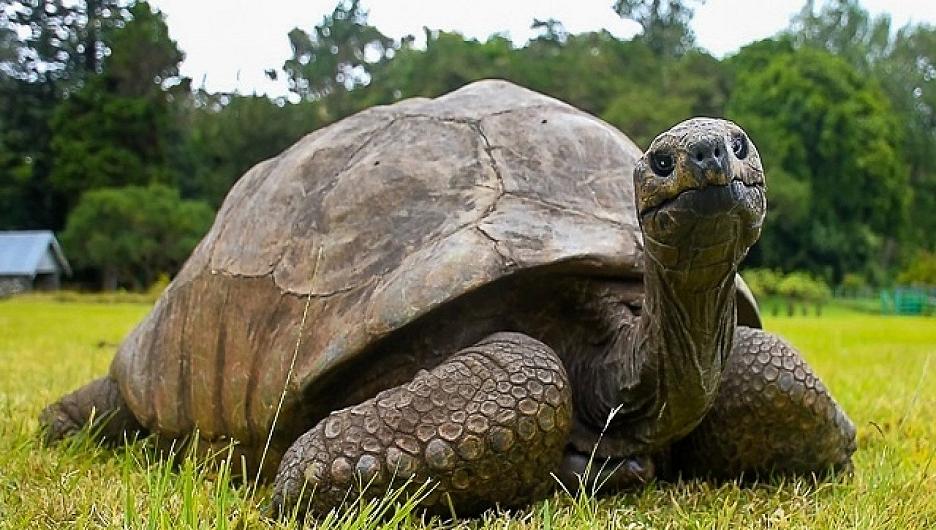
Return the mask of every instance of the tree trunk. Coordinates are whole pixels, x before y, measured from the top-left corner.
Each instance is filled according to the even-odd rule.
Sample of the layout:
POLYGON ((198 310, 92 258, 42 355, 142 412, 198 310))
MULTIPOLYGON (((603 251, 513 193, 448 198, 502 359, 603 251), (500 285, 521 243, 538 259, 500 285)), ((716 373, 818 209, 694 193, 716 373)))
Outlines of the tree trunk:
POLYGON ((101 288, 105 291, 112 291, 117 290, 119 275, 115 266, 105 266, 102 271, 101 288))

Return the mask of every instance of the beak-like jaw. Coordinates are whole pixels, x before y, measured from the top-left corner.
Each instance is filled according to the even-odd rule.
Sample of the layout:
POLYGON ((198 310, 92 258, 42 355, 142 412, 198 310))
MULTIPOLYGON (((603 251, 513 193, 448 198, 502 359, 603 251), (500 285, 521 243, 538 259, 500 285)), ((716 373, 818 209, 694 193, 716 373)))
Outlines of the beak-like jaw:
POLYGON ((754 145, 737 125, 722 119, 696 118, 680 123, 657 137, 635 166, 634 179, 638 215, 648 249, 673 265, 698 263, 700 253, 716 260, 739 261, 759 236, 766 209, 765 180, 760 158, 754 145))

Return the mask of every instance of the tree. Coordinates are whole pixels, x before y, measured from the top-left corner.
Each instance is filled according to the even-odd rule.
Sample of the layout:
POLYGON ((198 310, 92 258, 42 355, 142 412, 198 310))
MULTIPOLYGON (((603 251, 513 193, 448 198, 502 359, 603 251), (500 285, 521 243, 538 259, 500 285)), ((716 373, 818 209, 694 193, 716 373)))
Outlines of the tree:
POLYGON ((98 74, 100 60, 111 50, 101 40, 101 34, 122 24, 129 12, 117 7, 117 0, 104 0, 81 2, 67 2, 60 0, 21 0, 5 4, 0 11, 0 106, 3 110, 0 120, 0 228, 12 229, 33 228, 61 228, 67 206, 62 195, 50 186, 50 177, 55 161, 50 145, 52 134, 49 122, 60 101, 88 78, 98 74))
POLYGON ((645 42, 657 57, 678 57, 694 47, 694 35, 690 27, 694 9, 685 2, 677 0, 616 0, 613 8, 619 16, 635 21, 641 26, 642 32, 639 38, 645 42))
POLYGON ((907 284, 936 287, 936 252, 925 251, 921 251, 911 260, 909 264, 897 277, 897 282, 903 284, 907 284))
POLYGON ((694 116, 723 116, 731 85, 730 71, 719 61, 706 53, 693 50, 676 59, 667 61, 656 61, 648 56, 649 64, 645 68, 654 74, 638 76, 628 76, 618 81, 617 96, 600 116, 624 131, 642 148, 646 148, 656 135, 677 123, 694 116))
POLYGON ((214 215, 211 208, 203 202, 182 200, 176 190, 159 184, 146 187, 131 186, 119 188, 104 188, 86 192, 69 216, 66 229, 60 236, 66 252, 78 268, 98 271, 103 289, 113 289, 123 285, 138 289, 151 284, 160 273, 175 273, 210 226, 214 215))
POLYGON ((886 58, 891 44, 891 25, 889 16, 884 15, 874 18, 861 6, 858 0, 834 0, 823 3, 823 8, 817 13, 814 0, 808 0, 800 12, 793 18, 788 34, 797 46, 807 46, 819 48, 845 59, 860 69, 866 69, 872 64, 886 58))
POLYGON ((131 16, 130 11, 118 0, 86 0, 79 2, 60 0, 19 0, 11 3, 0 12, 0 31, 5 30, 17 36, 16 53, 6 61, 0 64, 0 69, 15 79, 31 83, 47 83, 54 86, 58 94, 64 94, 79 84, 87 77, 101 72, 103 59, 112 51, 103 37, 113 30, 122 27, 131 16))
POLYGON ((772 203, 758 253, 752 256, 755 265, 816 271, 836 283, 847 272, 860 270, 878 274, 894 264, 887 250, 888 242, 898 241, 906 226, 909 200, 907 167, 900 154, 900 131, 889 104, 880 87, 842 60, 823 51, 806 48, 774 56, 756 71, 737 71, 736 85, 728 106, 728 115, 746 129, 757 142, 767 168, 772 202, 776 196, 780 207, 772 203))
POLYGON ((421 50, 411 47, 411 40, 405 39, 395 53, 393 59, 380 66, 375 72, 373 81, 367 86, 355 91, 360 105, 366 106, 392 102, 402 98, 419 96, 424 97, 435 97, 477 80, 492 77, 511 79, 513 46, 509 39, 496 35, 483 42, 472 39, 466 39, 460 34, 426 29, 426 49, 421 50))
MULTIPOLYGON (((936 104, 936 28, 924 25, 908 25, 894 32, 888 15, 873 17, 855 0, 835 0, 825 3, 818 13, 811 0, 794 19, 788 38, 798 45, 823 49, 845 59, 861 72, 876 79, 887 95, 902 131, 902 157, 909 163, 912 195, 911 221, 906 243, 923 248, 936 249, 936 217, 930 214, 936 207, 936 104)), ((913 252, 903 252, 908 259, 913 252)))
POLYGON ((288 35, 293 54, 292 58, 286 61, 283 68, 288 76, 291 91, 305 100, 316 100, 329 97, 330 114, 337 117, 351 113, 346 96, 347 92, 370 83, 372 70, 375 66, 390 57, 393 52, 393 41, 367 22, 367 13, 360 6, 359 0, 340 1, 330 16, 325 16, 320 24, 316 26, 311 34, 295 27, 288 35))
POLYGON ((932 251, 936 250, 936 200, 936 26, 906 26, 897 32, 887 59, 874 64, 875 76, 888 94, 903 131, 902 152, 910 168, 910 180, 912 195, 911 218, 909 238, 917 247, 932 251))
POLYGON ((30 83, 0 76, 0 139, 0 229, 23 229, 60 228, 65 218, 59 214, 64 208, 60 195, 50 189, 48 178, 53 162, 49 144, 51 133, 48 122, 49 116, 57 101, 48 84, 30 83))
POLYGON ((131 19, 125 26, 104 37, 113 50, 104 63, 104 72, 89 79, 58 106, 51 120, 52 127, 51 148, 56 161, 49 178, 53 189, 64 197, 69 208, 75 204, 84 191, 101 187, 169 181, 167 136, 171 127, 170 96, 162 87, 177 78, 182 54, 170 38, 162 14, 152 11, 147 2, 139 2, 130 9, 131 19))
POLYGON ((569 35, 564 26, 559 20, 552 18, 542 20, 534 18, 531 28, 540 30, 541 34, 534 39, 545 43, 549 43, 562 46, 567 40, 569 35))
POLYGON ((652 79, 659 71, 659 65, 649 49, 642 41, 621 41, 606 31, 569 35, 564 43, 559 47, 541 39, 534 40, 512 54, 510 79, 529 87, 566 101, 575 106, 596 115, 602 115, 615 100, 628 89, 629 81, 643 78, 652 79))

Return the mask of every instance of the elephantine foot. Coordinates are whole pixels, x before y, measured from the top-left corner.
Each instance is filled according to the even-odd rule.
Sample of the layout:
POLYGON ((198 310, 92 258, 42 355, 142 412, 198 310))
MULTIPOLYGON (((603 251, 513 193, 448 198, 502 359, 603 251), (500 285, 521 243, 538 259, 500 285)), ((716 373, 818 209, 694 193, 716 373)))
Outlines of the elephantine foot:
POLYGON ((560 464, 571 421, 571 393, 565 370, 555 353, 543 343, 518 333, 498 333, 452 355, 447 361, 429 371, 420 371, 411 382, 382 392, 358 405, 334 412, 294 442, 282 460, 275 483, 274 510, 283 514, 299 503, 299 510, 322 514, 363 492, 365 497, 379 497, 390 487, 405 485, 410 491, 430 480, 435 489, 420 503, 433 512, 449 513, 450 506, 459 514, 475 513, 496 504, 504 506, 519 506, 546 495, 556 484, 550 475, 560 464))
POLYGON ((855 450, 855 427, 842 409, 794 348, 779 337, 758 329, 740 327, 736 330, 734 348, 722 377, 719 393, 711 411, 697 428, 684 439, 676 443, 671 452, 676 471, 691 475, 706 475, 730 478, 746 474, 770 473, 805 474, 850 469, 852 455, 855 450))
POLYGON ((648 483, 655 477, 655 465, 650 457, 634 457, 619 459, 594 457, 589 455, 568 450, 558 471, 557 477, 565 489, 571 493, 583 487, 588 491, 597 490, 608 492, 637 487, 648 483))

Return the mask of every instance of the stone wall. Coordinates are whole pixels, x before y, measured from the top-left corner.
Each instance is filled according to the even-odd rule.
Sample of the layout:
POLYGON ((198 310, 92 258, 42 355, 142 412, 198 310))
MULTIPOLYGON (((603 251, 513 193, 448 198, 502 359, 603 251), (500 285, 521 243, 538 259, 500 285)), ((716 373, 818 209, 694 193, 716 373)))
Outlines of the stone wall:
POLYGON ((26 291, 31 289, 31 282, 29 278, 16 276, 0 276, 0 298, 26 291))

